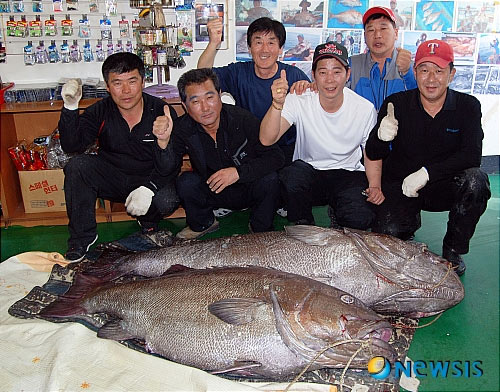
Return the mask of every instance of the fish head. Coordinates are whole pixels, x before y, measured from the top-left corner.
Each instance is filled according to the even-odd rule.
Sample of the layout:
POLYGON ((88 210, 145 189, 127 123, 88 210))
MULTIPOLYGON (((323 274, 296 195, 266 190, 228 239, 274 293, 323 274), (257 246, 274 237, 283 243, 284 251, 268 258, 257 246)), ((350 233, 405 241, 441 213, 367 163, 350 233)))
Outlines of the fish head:
POLYGON ((364 367, 373 356, 382 356, 390 361, 395 360, 395 352, 388 342, 392 334, 392 326, 356 298, 347 293, 332 287, 320 287, 320 283, 315 287, 304 290, 299 288, 287 289, 280 285, 279 290, 272 289, 273 308, 277 317, 277 325, 285 343, 296 353, 310 360, 314 358, 324 366, 337 367, 344 365, 353 357, 351 366, 364 367), (320 356, 316 358, 319 352, 323 352, 320 356))
POLYGON ((426 317, 443 311, 459 303, 464 298, 464 288, 460 280, 447 261, 429 250, 425 244, 411 241, 404 241, 392 236, 345 229, 346 234, 350 236, 358 251, 367 261, 373 273, 381 283, 395 286, 387 296, 369 307, 377 312, 384 314, 390 313, 403 315, 411 317, 426 317))

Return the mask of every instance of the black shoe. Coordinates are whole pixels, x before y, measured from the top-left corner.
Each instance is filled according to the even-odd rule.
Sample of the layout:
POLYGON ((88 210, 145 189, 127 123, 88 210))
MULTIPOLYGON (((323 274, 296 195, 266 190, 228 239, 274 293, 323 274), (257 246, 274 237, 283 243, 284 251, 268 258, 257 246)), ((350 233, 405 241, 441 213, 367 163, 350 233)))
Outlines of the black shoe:
POLYGON ((306 219, 300 219, 294 223, 296 224, 294 225, 315 225, 315 221, 314 220, 310 221, 306 219))
POLYGON ((141 234, 145 235, 152 234, 158 231, 158 224, 156 223, 146 222, 142 222, 139 220, 137 221, 141 229, 141 234))
POLYGON ((92 245, 97 241, 98 237, 97 233, 95 237, 90 243, 80 246, 73 246, 69 248, 65 255, 65 259, 70 262, 77 262, 82 260, 85 256, 92 245))
POLYGON ((452 249, 444 245, 443 250, 442 257, 449 261, 452 265, 454 270, 458 276, 462 276, 466 270, 466 266, 460 254, 459 254, 452 249))

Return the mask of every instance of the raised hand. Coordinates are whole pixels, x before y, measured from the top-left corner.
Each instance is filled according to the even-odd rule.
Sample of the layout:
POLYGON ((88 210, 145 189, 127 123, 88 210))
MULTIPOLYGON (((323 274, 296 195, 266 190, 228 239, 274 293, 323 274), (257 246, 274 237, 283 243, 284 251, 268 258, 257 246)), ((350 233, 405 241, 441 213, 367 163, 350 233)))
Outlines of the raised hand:
POLYGON ((396 48, 397 52, 396 64, 398 71, 401 74, 406 74, 410 68, 411 60, 411 52, 407 50, 400 47, 396 48))
POLYGON ((285 101, 286 96, 288 91, 288 83, 286 77, 286 71, 281 69, 280 77, 274 81, 271 87, 272 95, 273 102, 278 105, 282 107, 282 106, 285 101))
POLYGON ((79 102, 82 96, 82 85, 80 79, 71 79, 65 83, 62 88, 61 93, 62 98, 64 103, 64 107, 70 110, 74 110, 78 109, 79 102))
POLYGON ((396 137, 398 130, 398 121, 395 116, 393 103, 389 102, 387 106, 387 114, 382 120, 378 130, 378 136, 380 140, 385 141, 392 141, 396 137))
POLYGON ((152 132, 157 138, 158 145, 162 148, 166 148, 170 138, 173 126, 173 121, 170 114, 170 110, 168 105, 164 105, 164 116, 158 116, 155 120, 153 124, 153 128, 152 132))
POLYGON ((208 21, 207 25, 207 29, 209 34, 209 43, 219 46, 222 41, 223 26, 222 19, 223 18, 215 18, 217 19, 212 19, 208 21))

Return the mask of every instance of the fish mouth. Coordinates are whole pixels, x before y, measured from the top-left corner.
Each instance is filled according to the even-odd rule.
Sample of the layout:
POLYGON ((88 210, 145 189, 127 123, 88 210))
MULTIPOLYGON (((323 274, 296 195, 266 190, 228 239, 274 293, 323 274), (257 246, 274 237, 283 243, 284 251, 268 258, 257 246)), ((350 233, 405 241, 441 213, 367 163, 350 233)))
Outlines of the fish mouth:
POLYGON ((346 343, 327 350, 324 355, 331 359, 347 361, 352 357, 352 362, 354 366, 365 366, 370 359, 375 355, 381 355, 392 363, 396 357, 395 349, 388 343, 392 335, 393 329, 389 322, 382 319, 374 320, 368 320, 353 316, 344 316, 339 320, 346 343), (354 358, 352 354, 361 349, 354 358))
POLYGON ((414 315, 419 314, 436 314, 460 302, 464 296, 464 288, 460 280, 450 267, 449 262, 427 250, 426 245, 416 243, 411 247, 407 242, 404 249, 397 251, 399 239, 392 238, 392 243, 385 245, 377 238, 370 239, 370 243, 365 242, 357 232, 350 230, 345 233, 350 236, 359 251, 363 255, 378 278, 394 286, 394 293, 374 303, 370 302, 370 308, 379 313, 388 314, 414 315), (389 266, 384 256, 384 252, 391 252, 397 261, 389 266))
POLYGON ((452 307, 461 302, 464 297, 463 285, 461 290, 444 286, 439 286, 432 289, 423 288, 419 289, 414 288, 412 289, 402 290, 382 299, 374 303, 370 304, 370 308, 378 313, 385 314, 389 313, 403 315, 409 317, 428 317, 442 312, 447 309, 452 307))

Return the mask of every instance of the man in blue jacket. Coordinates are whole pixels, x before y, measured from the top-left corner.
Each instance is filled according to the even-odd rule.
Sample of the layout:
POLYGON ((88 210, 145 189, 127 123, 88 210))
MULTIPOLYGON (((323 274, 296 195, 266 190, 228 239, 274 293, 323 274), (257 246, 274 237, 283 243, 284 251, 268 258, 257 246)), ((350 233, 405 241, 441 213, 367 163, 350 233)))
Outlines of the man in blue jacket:
POLYGON ((235 210, 251 208, 249 227, 250 231, 260 232, 273 230, 273 220, 279 193, 279 182, 277 171, 284 165, 284 155, 277 145, 265 147, 259 141, 260 120, 251 113, 239 107, 222 103, 220 87, 217 76, 211 68, 202 68, 189 71, 183 74, 177 84, 180 96, 187 113, 175 120, 172 136, 176 161, 180 162, 186 152, 189 156, 193 171, 182 173, 177 180, 177 190, 186 214, 187 226, 177 234, 178 238, 193 239, 218 229, 219 223, 215 218, 213 210, 219 208, 235 210))
POLYGON ((351 76, 347 86, 373 103, 378 112, 384 100, 391 94, 416 88, 416 83, 412 68, 411 53, 407 50, 400 48, 395 48, 395 44, 398 38, 398 30, 396 26, 396 17, 390 8, 376 6, 367 10, 363 16, 364 36, 369 52, 349 57, 351 76))

